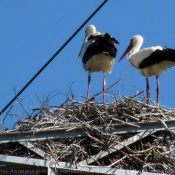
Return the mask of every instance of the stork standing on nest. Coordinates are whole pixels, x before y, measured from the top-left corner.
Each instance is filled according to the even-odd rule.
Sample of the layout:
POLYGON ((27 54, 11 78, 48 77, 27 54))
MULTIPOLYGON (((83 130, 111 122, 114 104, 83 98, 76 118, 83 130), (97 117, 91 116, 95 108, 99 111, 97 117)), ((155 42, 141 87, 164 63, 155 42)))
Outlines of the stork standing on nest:
POLYGON ((88 82, 87 99, 89 99, 90 88, 91 78, 91 73, 93 72, 97 72, 102 71, 104 75, 103 78, 103 104, 105 101, 106 81, 106 74, 112 73, 111 72, 114 64, 117 51, 117 44, 119 44, 119 42, 114 38, 107 33, 101 34, 96 29, 94 25, 90 25, 86 28, 85 33, 85 39, 81 49, 79 55, 82 59, 82 66, 87 72, 88 70, 88 82))
POLYGON ((156 100, 158 104, 159 102, 159 93, 160 89, 159 82, 159 77, 163 72, 163 71, 172 66, 175 65, 175 50, 168 48, 164 48, 160 46, 151 47, 149 48, 145 48, 141 50, 140 49, 143 43, 143 37, 139 35, 135 35, 131 40, 129 45, 119 60, 120 61, 129 51, 128 58, 128 59, 133 66, 138 69, 138 70, 142 75, 146 77, 146 86, 147 98, 149 101, 150 95, 150 89, 149 84, 148 77, 155 75, 156 77, 156 82, 157 86, 156 91, 157 91, 157 95, 156 100))

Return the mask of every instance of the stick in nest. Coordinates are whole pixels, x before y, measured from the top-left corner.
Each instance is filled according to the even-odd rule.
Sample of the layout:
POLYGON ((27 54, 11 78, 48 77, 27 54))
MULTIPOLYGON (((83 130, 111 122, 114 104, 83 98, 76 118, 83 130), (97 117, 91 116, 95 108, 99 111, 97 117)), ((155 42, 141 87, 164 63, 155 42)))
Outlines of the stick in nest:
POLYGON ((17 96, 15 88, 14 87, 14 92, 17 100, 18 102, 21 106, 29 118, 31 118, 31 116, 30 116, 25 108, 17 96))
MULTIPOLYGON (((123 74, 125 75, 121 75, 123 76, 116 81, 116 82, 109 86, 106 90, 106 92, 112 87, 117 84, 122 80, 123 80, 123 79, 126 75, 128 73, 123 74)), ((93 95, 94 96, 87 101, 87 102, 91 101, 95 101, 93 100, 99 95, 103 93, 103 91, 99 92, 93 95)))

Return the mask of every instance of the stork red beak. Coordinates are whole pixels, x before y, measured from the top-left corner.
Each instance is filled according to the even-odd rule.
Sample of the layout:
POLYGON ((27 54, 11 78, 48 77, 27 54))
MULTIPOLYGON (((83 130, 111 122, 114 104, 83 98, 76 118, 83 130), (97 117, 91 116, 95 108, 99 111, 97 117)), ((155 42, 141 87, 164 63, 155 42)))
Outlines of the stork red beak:
POLYGON ((85 43, 83 43, 78 56, 79 57, 81 53, 81 51, 83 47, 83 44, 85 43))
POLYGON ((121 57, 118 62, 123 59, 126 54, 131 50, 133 46, 131 42, 121 57))
POLYGON ((78 57, 80 56, 82 50, 86 37, 85 37, 84 41, 80 50, 78 57))

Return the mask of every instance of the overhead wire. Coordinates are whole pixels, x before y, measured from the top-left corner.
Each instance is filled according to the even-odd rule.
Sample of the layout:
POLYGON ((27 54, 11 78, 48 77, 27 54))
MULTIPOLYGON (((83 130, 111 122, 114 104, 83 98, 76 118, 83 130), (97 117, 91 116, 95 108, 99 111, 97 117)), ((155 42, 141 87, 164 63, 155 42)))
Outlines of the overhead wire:
POLYGON ((91 15, 85 20, 82 24, 69 38, 60 48, 44 65, 32 78, 28 81, 25 85, 12 99, 1 111, 0 114, 1 116, 6 110, 21 94, 34 80, 49 64, 63 49, 75 36, 84 26, 95 14, 99 11, 108 0, 104 0, 91 15))

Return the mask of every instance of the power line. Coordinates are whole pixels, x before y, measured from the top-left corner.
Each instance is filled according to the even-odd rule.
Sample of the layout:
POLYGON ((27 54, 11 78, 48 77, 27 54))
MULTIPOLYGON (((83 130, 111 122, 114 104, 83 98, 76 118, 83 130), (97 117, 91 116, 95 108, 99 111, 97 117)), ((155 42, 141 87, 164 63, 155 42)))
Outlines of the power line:
POLYGON ((84 26, 101 8, 108 0, 104 0, 102 4, 101 2, 101 6, 100 4, 99 6, 85 21, 72 35, 61 47, 46 63, 45 64, 30 80, 29 81, 15 96, 2 110, 0 113, 1 116, 5 110, 9 107, 20 94, 30 85, 33 81, 47 66, 62 50, 75 36, 84 26))

